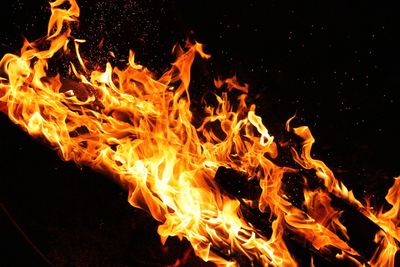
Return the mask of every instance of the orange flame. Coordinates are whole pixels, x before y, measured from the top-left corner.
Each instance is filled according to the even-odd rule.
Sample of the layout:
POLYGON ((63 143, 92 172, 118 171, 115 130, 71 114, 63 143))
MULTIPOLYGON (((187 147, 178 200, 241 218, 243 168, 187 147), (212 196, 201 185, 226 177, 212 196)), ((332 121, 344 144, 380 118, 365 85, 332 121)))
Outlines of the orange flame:
MULTIPOLYGON (((189 90, 191 65, 197 55, 206 59, 211 57, 203 51, 203 44, 187 42, 184 47, 174 46, 176 59, 171 68, 158 78, 145 67, 135 62, 134 53, 130 51, 127 65, 121 69, 107 63, 104 71, 92 70, 79 53, 79 45, 85 41, 72 38, 70 24, 78 21, 79 8, 75 0, 57 0, 50 3, 51 15, 48 25, 47 38, 32 42, 25 41, 19 55, 5 54, 0 63, 2 77, 0 81, 0 108, 9 118, 32 136, 43 140, 57 151, 62 159, 75 162, 109 174, 129 190, 128 200, 131 205, 148 211, 160 224, 158 232, 163 242, 171 235, 189 240, 196 254, 206 261, 210 261, 222 266, 236 266, 235 254, 245 255, 249 260, 272 266, 297 266, 296 261, 287 248, 283 235, 289 229, 305 239, 317 250, 329 250, 333 246, 342 252, 338 258, 347 258, 363 265, 354 258, 360 255, 334 233, 339 232, 346 237, 346 229, 339 221, 340 212, 332 209, 328 195, 322 191, 312 192, 305 191, 307 213, 293 206, 284 194, 282 187, 283 174, 297 171, 292 168, 276 165, 273 161, 278 155, 278 146, 256 112, 256 106, 246 104, 247 84, 241 84, 235 77, 215 80, 215 85, 219 88, 225 85, 228 91, 235 89, 241 92, 235 105, 229 102, 227 92, 215 95, 218 105, 205 107, 205 115, 197 129, 192 122, 196 119, 190 109, 191 102, 189 90), (260 212, 271 211, 273 234, 268 239, 243 218, 240 208, 240 201, 223 194, 213 179, 218 166, 226 166, 246 173, 258 180, 263 191, 257 203, 260 212), (70 63, 72 72, 69 82, 63 80, 60 74, 52 75, 49 70, 49 59, 56 54, 71 53, 72 42, 76 61, 70 63), (226 258, 220 256, 219 251, 224 251, 226 258), (43 41, 47 48, 39 48, 43 41), (72 74, 79 82, 72 82, 72 74), (222 134, 215 132, 215 124, 222 134)), ((295 133, 304 139, 302 151, 292 150, 294 160, 306 169, 315 169, 328 191, 347 200, 384 230, 376 236, 381 247, 370 261, 373 266, 390 266, 398 247, 395 239, 399 240, 399 205, 400 179, 397 179, 386 199, 394 208, 376 215, 365 208, 323 162, 313 159, 310 154, 314 140, 307 126, 292 129, 295 133)))
MULTIPOLYGON (((394 259, 397 252, 400 248, 399 244, 400 238, 400 219, 398 215, 400 210, 400 186, 399 177, 395 179, 394 184, 387 194, 386 199, 393 207, 386 212, 382 212, 377 213, 363 205, 345 185, 336 178, 331 170, 322 161, 316 160, 311 157, 311 149, 314 142, 315 141, 308 127, 302 126, 303 127, 293 128, 293 132, 304 140, 303 143, 301 154, 292 148, 293 159, 305 169, 314 169, 317 175, 323 182, 328 191, 345 200, 356 208, 369 219, 377 224, 382 230, 376 234, 376 241, 379 245, 370 263, 373 266, 394 266, 394 259), (377 239, 382 240, 378 243, 377 239)), ((289 125, 290 119, 286 126, 288 130, 292 130, 289 125)), ((343 225, 339 224, 338 227, 344 230, 343 225)))

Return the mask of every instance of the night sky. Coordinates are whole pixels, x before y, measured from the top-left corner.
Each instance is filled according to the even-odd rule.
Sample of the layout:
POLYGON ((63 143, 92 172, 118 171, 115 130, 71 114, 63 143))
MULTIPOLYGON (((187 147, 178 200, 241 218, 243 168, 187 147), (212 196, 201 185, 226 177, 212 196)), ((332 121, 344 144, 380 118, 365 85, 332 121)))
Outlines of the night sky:
MULTIPOLYGON (((237 75, 239 80, 250 85, 250 98, 256 105, 265 125, 278 140, 284 129, 285 120, 297 113, 296 125, 309 125, 316 139, 315 156, 327 163, 344 183, 361 195, 372 194, 380 201, 394 176, 400 176, 398 124, 400 97, 400 59, 399 44, 395 41, 400 31, 395 22, 398 16, 395 1, 305 1, 181 1, 116 0, 108 1, 80 0, 81 16, 79 30, 74 36, 88 40, 82 47, 82 55, 101 64, 105 64, 107 52, 112 51, 119 57, 127 57, 130 48, 136 52, 138 62, 161 74, 172 61, 171 50, 174 44, 183 40, 191 31, 193 38, 206 45, 206 51, 212 54, 212 59, 206 62, 195 62, 192 91, 195 98, 204 95, 214 77, 237 75), (101 50, 96 47, 102 39, 104 44, 101 50)), ((10 214, 43 253, 57 266, 86 265, 107 266, 146 266, 139 260, 158 258, 160 249, 155 231, 156 224, 142 212, 132 209, 126 201, 126 194, 116 185, 103 176, 61 161, 54 152, 30 138, 10 123, 4 114, 0 114, 1 188, 1 201, 10 214), (140 248, 142 240, 148 240, 149 245, 140 248), (132 247, 137 249, 133 257, 129 252, 132 247)), ((17 52, 22 43, 22 36, 32 40, 45 35, 49 11, 47 1, 9 0, 2 5, 0 53, 17 52)), ((17 240, 8 250, 11 260, 19 259, 12 252, 23 247, 29 255, 30 246, 17 240)), ((6 223, 3 232, 12 233, 12 226, 6 223)), ((32 253, 29 259, 42 261, 32 253)), ((14 234, 9 234, 9 240, 16 240, 14 234)), ((164 255, 165 262, 172 260, 164 255)))

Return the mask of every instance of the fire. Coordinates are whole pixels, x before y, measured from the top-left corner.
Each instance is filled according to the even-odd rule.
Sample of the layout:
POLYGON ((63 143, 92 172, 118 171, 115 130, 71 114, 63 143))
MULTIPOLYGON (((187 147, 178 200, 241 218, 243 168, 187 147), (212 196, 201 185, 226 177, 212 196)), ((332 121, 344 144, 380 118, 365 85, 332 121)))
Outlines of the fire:
POLYGON ((71 26, 78 21, 79 8, 75 0, 57 0, 50 3, 51 11, 46 38, 31 42, 25 41, 19 55, 7 54, 1 59, 0 109, 16 124, 33 137, 39 138, 54 149, 63 160, 75 162, 108 174, 129 191, 128 201, 132 206, 146 210, 160 223, 158 231, 163 243, 170 235, 188 239, 198 257, 221 266, 238 266, 235 255, 243 255, 251 262, 258 262, 265 266, 298 266, 296 260, 289 250, 284 235, 288 230, 305 239, 315 251, 325 252, 340 251, 335 258, 350 260, 360 267, 365 264, 357 251, 349 245, 345 226, 339 221, 341 213, 330 205, 330 193, 345 200, 382 228, 376 235, 377 250, 369 261, 372 266, 394 266, 394 257, 399 248, 400 177, 396 179, 386 198, 392 209, 374 213, 355 197, 324 163, 311 157, 311 148, 314 140, 307 126, 291 128, 288 120, 287 129, 303 139, 301 150, 292 149, 293 159, 300 167, 279 166, 273 162, 279 155, 280 148, 256 112, 256 106, 246 102, 247 84, 240 84, 236 77, 215 80, 215 87, 240 92, 236 102, 230 102, 227 92, 216 93, 217 106, 206 106, 198 128, 192 122, 199 119, 191 112, 190 85, 191 66, 196 56, 206 59, 210 57, 199 43, 187 41, 183 48, 176 44, 174 51, 176 58, 170 69, 158 77, 145 67, 136 63, 133 51, 129 52, 128 62, 124 68, 117 68, 108 63, 101 70, 92 67, 79 53, 79 46, 85 40, 73 39, 71 26), (245 201, 225 194, 213 179, 220 165, 245 173, 257 181, 262 189, 259 199, 245 201), (282 178, 289 173, 296 173, 301 169, 314 169, 325 187, 317 191, 305 188, 304 210, 294 206, 283 192, 282 178), (269 237, 246 220, 241 209, 245 203, 263 213, 270 213, 272 233, 269 237), (69 78, 50 71, 50 60, 53 56, 74 55, 75 59, 71 60, 69 78))

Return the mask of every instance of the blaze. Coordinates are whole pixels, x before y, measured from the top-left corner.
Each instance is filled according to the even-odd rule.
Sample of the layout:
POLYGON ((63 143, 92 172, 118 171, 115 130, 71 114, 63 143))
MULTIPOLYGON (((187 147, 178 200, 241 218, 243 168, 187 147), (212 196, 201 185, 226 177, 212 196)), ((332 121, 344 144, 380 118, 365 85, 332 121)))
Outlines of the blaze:
POLYGON ((200 43, 187 41, 183 46, 174 46, 175 61, 168 70, 158 77, 144 66, 136 63, 134 52, 130 51, 126 66, 119 68, 107 63, 102 70, 93 67, 79 54, 79 47, 85 41, 73 38, 71 25, 77 23, 80 11, 75 0, 56 0, 50 4, 51 11, 46 38, 31 42, 25 41, 19 54, 5 54, 1 60, 0 108, 12 121, 33 137, 40 139, 55 150, 63 160, 75 162, 108 174, 128 190, 128 201, 133 206, 148 211, 159 223, 158 232, 163 243, 170 235, 188 239, 197 255, 220 266, 236 266, 235 255, 243 255, 251 262, 258 262, 265 266, 298 266, 296 260, 289 250, 284 237, 285 231, 290 230, 308 241, 315 250, 329 251, 333 248, 341 251, 337 258, 346 258, 362 266, 362 262, 358 261, 359 254, 338 235, 347 237, 346 228, 339 220, 340 212, 331 207, 328 193, 332 193, 350 203, 383 229, 375 237, 379 246, 369 263, 374 266, 394 266, 394 258, 400 238, 399 221, 400 178, 397 178, 386 199, 393 209, 374 213, 355 197, 324 163, 311 157, 311 147, 314 141, 308 127, 291 128, 288 120, 287 129, 304 139, 300 151, 292 149, 293 158, 300 167, 280 166, 273 162, 279 155, 279 147, 256 111, 256 106, 247 104, 248 85, 240 83, 236 77, 215 80, 215 87, 238 91, 239 97, 232 103, 227 92, 215 93, 216 106, 206 105, 203 118, 199 118, 191 112, 190 84, 191 66, 196 56, 206 59, 210 58, 200 43), (246 221, 241 211, 241 201, 224 193, 213 179, 219 166, 225 166, 245 173, 257 181, 262 189, 261 195, 253 203, 260 212, 271 212, 272 234, 267 236, 246 221), (325 186, 324 191, 304 190, 306 211, 294 206, 283 192, 282 179, 286 173, 296 173, 300 169, 314 169, 325 186), (55 56, 74 55, 75 59, 71 60, 69 78, 50 71, 50 60, 55 56))

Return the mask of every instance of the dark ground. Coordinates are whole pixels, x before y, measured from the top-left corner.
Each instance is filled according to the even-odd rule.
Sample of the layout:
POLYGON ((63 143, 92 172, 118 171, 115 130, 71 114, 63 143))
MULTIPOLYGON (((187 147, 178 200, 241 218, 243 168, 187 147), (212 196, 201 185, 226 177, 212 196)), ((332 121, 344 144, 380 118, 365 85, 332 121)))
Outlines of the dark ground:
MULTIPOLYGON (((210 62, 196 64, 193 90, 196 98, 204 92, 209 80, 217 74, 237 74, 239 79, 250 84, 250 94, 271 133, 279 139, 285 121, 297 111, 297 124, 309 125, 317 141, 315 151, 316 156, 326 162, 346 184, 360 195, 373 194, 380 204, 393 176, 400 175, 398 124, 400 96, 399 46, 395 41, 400 28, 394 26, 397 15, 395 1, 380 3, 369 1, 272 1, 172 1, 97 1, 83 0, 79 2, 82 9, 79 37, 87 39, 88 43, 82 47, 82 55, 100 60, 109 49, 124 57, 130 47, 137 52, 138 61, 157 72, 164 70, 172 59, 170 53, 172 46, 192 30, 197 40, 206 44, 206 49, 214 56, 210 62), (95 48, 104 37, 104 52, 95 48)), ((6 116, 0 113, 1 201, 1 266, 41 266, 42 260, 21 236, 8 218, 5 209, 41 252, 56 266, 160 266, 173 262, 186 248, 188 244, 178 245, 172 240, 170 246, 174 249, 162 248, 158 241, 155 222, 144 213, 129 206, 124 192, 106 177, 61 161, 54 152, 33 140, 9 122, 6 116)), ((46 1, 19 0, 2 3, 3 13, 0 32, 0 54, 17 51, 25 35, 30 41, 44 35, 49 14, 46 1)))

